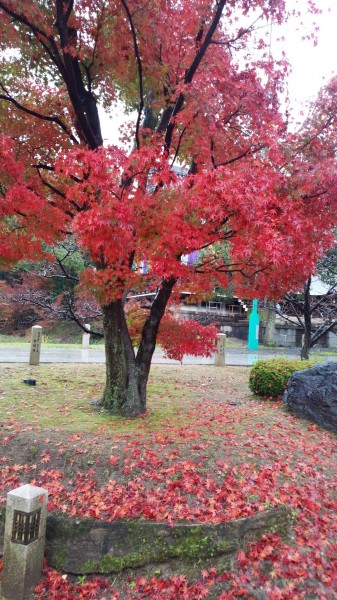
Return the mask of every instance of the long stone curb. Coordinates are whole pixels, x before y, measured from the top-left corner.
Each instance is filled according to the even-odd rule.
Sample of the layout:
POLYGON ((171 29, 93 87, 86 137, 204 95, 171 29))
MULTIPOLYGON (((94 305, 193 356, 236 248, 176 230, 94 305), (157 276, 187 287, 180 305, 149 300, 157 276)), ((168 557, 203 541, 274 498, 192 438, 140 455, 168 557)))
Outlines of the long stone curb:
MULTIPOLYGON (((178 559, 181 564, 195 563, 200 560, 211 559, 222 556, 229 562, 241 548, 245 548, 248 542, 258 540, 262 535, 272 532, 279 534, 288 544, 293 542, 293 523, 294 517, 291 509, 283 505, 276 509, 269 509, 249 517, 230 522, 214 524, 203 523, 177 522, 172 526, 162 522, 135 520, 122 520, 111 522, 105 522, 93 519, 71 518, 65 515, 53 512, 48 515, 45 552, 49 565, 61 571, 78 575, 93 573, 117 573, 127 568, 137 568, 153 563, 164 563, 178 559)), ((0 528, 0 548, 2 548, 3 528, 1 523, 0 528)))

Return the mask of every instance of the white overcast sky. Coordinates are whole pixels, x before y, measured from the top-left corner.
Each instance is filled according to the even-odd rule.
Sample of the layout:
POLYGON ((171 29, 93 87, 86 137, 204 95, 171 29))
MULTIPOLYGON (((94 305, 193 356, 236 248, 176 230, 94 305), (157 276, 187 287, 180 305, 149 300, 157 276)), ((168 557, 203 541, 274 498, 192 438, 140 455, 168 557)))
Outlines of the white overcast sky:
MULTIPOLYGON (((284 49, 292 68, 288 84, 290 104, 298 114, 300 107, 316 97, 320 88, 337 74, 337 0, 319 0, 318 2, 323 14, 313 16, 305 12, 306 0, 299 0, 298 5, 302 7, 303 13, 301 19, 294 19, 281 28, 272 28, 272 51, 277 53, 280 48, 284 49), (317 32, 317 43, 315 46, 312 40, 303 40, 302 37, 313 30, 313 23, 319 28, 317 32), (277 40, 283 34, 284 41, 277 40)), ((294 0, 288 0, 289 4, 294 4, 294 0)))
MULTIPOLYGON (((291 66, 292 71, 289 76, 288 86, 290 105, 294 119, 302 121, 301 110, 306 114, 306 105, 317 96, 319 89, 337 73, 337 0, 316 0, 323 13, 319 15, 311 15, 306 10, 306 0, 287 0, 290 7, 298 7, 303 11, 300 19, 292 19, 285 25, 281 27, 273 26, 271 32, 271 52, 277 58, 285 51, 291 66), (302 39, 312 31, 318 26, 316 46, 312 40, 302 39)), ((118 139, 117 131, 119 126, 125 121, 125 116, 119 110, 111 119, 101 113, 103 134, 106 143, 117 143, 118 139)))

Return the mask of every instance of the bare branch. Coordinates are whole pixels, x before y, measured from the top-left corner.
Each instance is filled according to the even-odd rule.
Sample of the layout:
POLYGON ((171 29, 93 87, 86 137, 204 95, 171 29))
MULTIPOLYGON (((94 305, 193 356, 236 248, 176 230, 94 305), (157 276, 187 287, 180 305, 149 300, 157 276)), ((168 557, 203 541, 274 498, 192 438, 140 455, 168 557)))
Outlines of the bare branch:
POLYGON ((233 46, 234 44, 248 33, 249 33, 254 30, 254 25, 264 16, 261 13, 249 27, 241 29, 236 37, 228 40, 211 40, 212 45, 213 44, 220 45, 225 45, 229 47, 233 46))

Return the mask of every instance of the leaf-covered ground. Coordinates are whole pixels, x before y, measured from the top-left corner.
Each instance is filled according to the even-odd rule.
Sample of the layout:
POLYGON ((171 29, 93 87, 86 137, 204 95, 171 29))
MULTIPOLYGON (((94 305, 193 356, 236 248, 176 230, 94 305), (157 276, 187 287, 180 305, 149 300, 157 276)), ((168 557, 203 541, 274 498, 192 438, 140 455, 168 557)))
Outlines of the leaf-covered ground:
POLYGON ((108 600, 134 598, 196 599, 200 598, 329 599, 337 598, 337 532, 336 461, 337 437, 285 412, 279 402, 261 401, 250 394, 247 387, 248 369, 234 368, 155 366, 151 374, 148 415, 141 419, 130 421, 113 419, 95 410, 89 402, 97 397, 103 384, 104 371, 102 366, 41 365, 35 372, 37 387, 29 387, 21 382, 28 375, 26 366, 2 365, 0 399, 1 433, 1 498, 4 503, 7 491, 27 482, 49 489, 49 510, 57 509, 72 515, 90 516, 106 520, 126 517, 172 521, 179 519, 208 522, 220 522, 250 515, 281 503, 289 504, 296 514, 296 540, 294 546, 286 546, 273 534, 250 546, 246 552, 239 553, 231 572, 218 572, 211 566, 200 570, 199 578, 191 581, 183 577, 166 577, 164 566, 157 565, 137 574, 130 572, 112 579, 91 578, 74 581, 46 567, 45 576, 37 588, 35 598, 41 599, 104 598, 108 600))

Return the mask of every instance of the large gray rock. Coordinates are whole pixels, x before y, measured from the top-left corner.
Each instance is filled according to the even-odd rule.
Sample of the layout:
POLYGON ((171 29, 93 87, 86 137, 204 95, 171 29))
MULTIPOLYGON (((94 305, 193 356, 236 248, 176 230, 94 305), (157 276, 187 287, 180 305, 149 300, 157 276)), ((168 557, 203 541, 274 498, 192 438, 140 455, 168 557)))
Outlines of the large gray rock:
POLYGON ((282 400, 286 408, 294 412, 299 416, 309 419, 321 426, 329 430, 337 433, 337 362, 325 362, 327 363, 318 364, 309 369, 296 372, 291 376, 283 396, 282 400))

